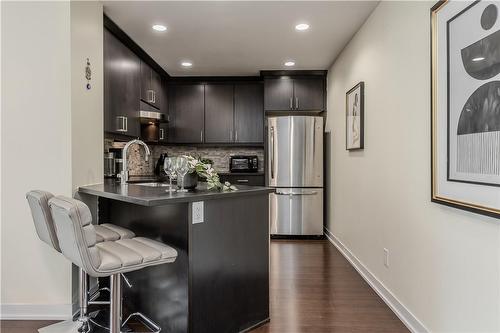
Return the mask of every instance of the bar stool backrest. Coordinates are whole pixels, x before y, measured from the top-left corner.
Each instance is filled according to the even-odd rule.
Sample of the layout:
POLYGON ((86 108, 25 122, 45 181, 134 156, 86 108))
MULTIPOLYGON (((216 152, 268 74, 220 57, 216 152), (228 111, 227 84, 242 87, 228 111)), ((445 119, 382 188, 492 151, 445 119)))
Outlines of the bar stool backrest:
POLYGON ((30 207, 31 212, 36 231, 39 238, 59 252, 61 252, 51 213, 48 202, 54 195, 49 192, 38 190, 34 190, 26 193, 26 198, 30 207))
POLYGON ((92 216, 90 210, 86 204, 78 200, 62 196, 56 196, 49 200, 50 209, 52 214, 59 243, 62 254, 76 265, 92 276, 100 276, 95 268, 99 266, 101 260, 97 248, 95 247, 96 241, 96 233, 92 221, 92 216))

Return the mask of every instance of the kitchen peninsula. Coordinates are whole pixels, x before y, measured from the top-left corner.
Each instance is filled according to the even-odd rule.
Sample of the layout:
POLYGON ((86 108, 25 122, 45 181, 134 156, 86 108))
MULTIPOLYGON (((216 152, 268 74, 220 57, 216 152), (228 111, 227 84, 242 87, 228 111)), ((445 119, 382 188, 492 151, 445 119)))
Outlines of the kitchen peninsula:
POLYGON ((173 264, 150 267, 136 272, 127 273, 126 277, 132 284, 131 288, 124 287, 124 309, 130 312, 140 311, 148 315, 166 332, 238 332, 245 331, 269 320, 269 238, 268 195, 274 190, 263 187, 238 186, 238 190, 229 192, 209 191, 202 182, 193 192, 168 194, 164 187, 153 184, 121 184, 109 181, 102 184, 79 187, 78 196, 91 208, 94 221, 112 223, 133 230, 137 236, 148 237, 168 244, 178 250, 178 258, 173 264))

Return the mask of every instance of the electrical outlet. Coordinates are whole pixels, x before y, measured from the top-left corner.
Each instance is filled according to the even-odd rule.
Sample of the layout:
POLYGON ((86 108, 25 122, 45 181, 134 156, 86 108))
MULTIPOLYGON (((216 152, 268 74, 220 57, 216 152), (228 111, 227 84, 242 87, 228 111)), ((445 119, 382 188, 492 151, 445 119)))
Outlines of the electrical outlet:
POLYGON ((192 223, 194 224, 199 223, 203 223, 204 221, 204 202, 202 201, 198 201, 200 202, 193 202, 192 205, 192 223))
POLYGON ((383 249, 384 253, 384 266, 388 268, 389 268, 389 250, 386 248, 383 249))

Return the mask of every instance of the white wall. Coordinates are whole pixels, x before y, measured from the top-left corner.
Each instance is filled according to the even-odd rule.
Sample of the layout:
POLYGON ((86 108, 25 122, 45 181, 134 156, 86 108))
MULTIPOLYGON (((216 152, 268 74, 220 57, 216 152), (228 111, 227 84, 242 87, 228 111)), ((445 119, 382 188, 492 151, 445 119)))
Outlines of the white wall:
POLYGON ((367 269, 393 293, 402 304, 432 332, 500 332, 500 224, 498 220, 430 203, 430 8, 434 2, 382 2, 330 68, 328 82, 328 112, 327 129, 332 131, 332 153, 331 211, 327 227, 361 262, 367 269), (360 81, 365 81, 365 150, 356 152, 346 152, 345 147, 345 92, 360 81), (390 250, 390 267, 383 266, 383 247, 390 250))
POLYGON ((1 155, 2 162, 1 203, 1 318, 40 318, 49 319, 66 318, 71 315, 71 275, 69 262, 37 238, 27 203, 24 196, 31 189, 44 189, 54 193, 71 196, 77 186, 102 180, 102 6, 96 2, 91 2, 85 5, 77 2, 3 2, 1 13, 2 90, 1 155), (93 90, 87 91, 81 82, 84 72, 86 57, 90 57, 93 65, 93 90))

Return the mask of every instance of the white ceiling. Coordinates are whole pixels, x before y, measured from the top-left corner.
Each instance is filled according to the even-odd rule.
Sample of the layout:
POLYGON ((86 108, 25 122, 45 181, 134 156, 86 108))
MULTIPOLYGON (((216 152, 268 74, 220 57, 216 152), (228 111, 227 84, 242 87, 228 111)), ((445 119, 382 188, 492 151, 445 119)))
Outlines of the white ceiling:
POLYGON ((379 1, 201 1, 104 1, 104 12, 172 76, 215 75, 257 75, 260 70, 283 69, 328 69, 335 58, 377 5, 379 1), (311 28, 306 31, 295 31, 295 25, 303 22, 308 23, 311 28), (162 24, 168 27, 167 32, 158 32, 151 29, 152 24, 162 24), (188 69, 181 67, 180 62, 190 60, 194 65, 188 69), (289 59, 295 61, 296 67, 286 67, 282 64, 289 59))

